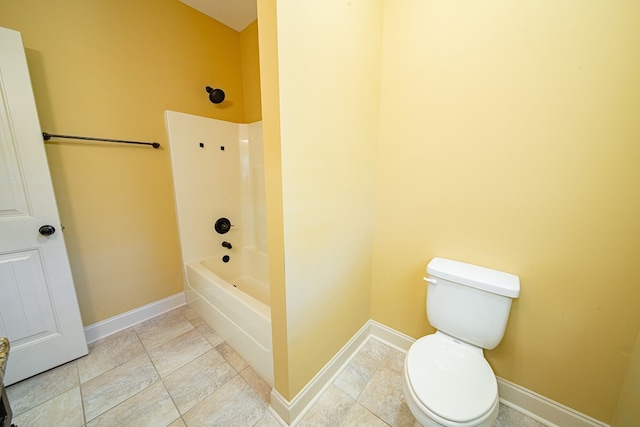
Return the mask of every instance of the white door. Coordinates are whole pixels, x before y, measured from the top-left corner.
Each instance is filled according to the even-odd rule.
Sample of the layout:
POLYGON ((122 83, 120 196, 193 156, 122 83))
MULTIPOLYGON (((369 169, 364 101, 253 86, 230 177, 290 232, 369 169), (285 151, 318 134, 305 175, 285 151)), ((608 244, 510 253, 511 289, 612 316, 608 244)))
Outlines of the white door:
POLYGON ((11 347, 3 383, 8 385, 87 354, 87 347, 55 199, 20 33, 0 27, 0 336, 8 336, 11 347))

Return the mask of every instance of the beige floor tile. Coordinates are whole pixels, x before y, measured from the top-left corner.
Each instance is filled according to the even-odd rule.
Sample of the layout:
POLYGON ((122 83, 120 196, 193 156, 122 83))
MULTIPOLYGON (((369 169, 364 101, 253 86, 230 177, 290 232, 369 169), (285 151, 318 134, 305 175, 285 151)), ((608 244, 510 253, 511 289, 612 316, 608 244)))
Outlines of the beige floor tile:
POLYGON ((14 417, 12 421, 15 425, 22 427, 48 427, 52 426, 61 427, 79 427, 85 425, 81 397, 79 387, 75 387, 70 390, 49 400, 42 404, 20 415, 14 417))
POLYGON ((264 399, 265 403, 270 404, 270 398, 272 387, 267 383, 249 366, 248 366, 239 373, 255 391, 264 399))
POLYGON ((224 341, 223 343, 215 347, 216 349, 227 361, 237 372, 240 372, 248 366, 247 362, 228 344, 224 341))
POLYGON ((77 360, 79 377, 81 382, 85 382, 109 370, 145 353, 145 351, 137 335, 131 327, 127 329, 92 343, 89 347, 89 354, 77 360))
MULTIPOLYGON (((271 387, 259 377, 246 361, 189 307, 184 306, 92 344, 88 356, 6 388, 14 413, 14 422, 21 427, 83 426, 86 420, 89 426, 112 425, 188 427, 225 425, 265 427, 280 426, 278 420, 268 409, 271 387)), ((402 394, 402 376, 405 353, 371 338, 300 421, 299 426, 418 426, 408 408, 402 394)), ((496 427, 543 427, 540 423, 501 404, 496 427)))
POLYGON ((149 356, 161 377, 165 377, 213 348, 207 340, 196 330, 193 329, 185 333, 168 341, 167 342, 148 351, 149 356))
POLYGON ((185 413, 202 400, 221 387, 232 378, 238 374, 215 349, 211 350, 178 370, 174 372, 163 380, 166 387, 169 393, 173 399, 181 414, 185 413))
POLYGON ((185 318, 191 322, 193 326, 197 328, 201 326, 202 325, 206 324, 202 318, 191 308, 187 305, 180 307, 179 309, 185 318))
POLYGON ((220 335, 206 323, 205 323, 197 327, 198 331, 209 341, 211 345, 215 347, 223 343, 224 341, 220 335))
POLYGON ((386 423, 358 403, 355 403, 347 414, 345 418, 340 424, 341 427, 359 427, 363 426, 372 427, 389 427, 386 423))
POLYGON ((523 414, 505 406, 508 417, 508 427, 543 427, 545 425, 523 414))
POLYGON ((363 406, 388 424, 394 426, 413 426, 414 420, 404 399, 402 388, 402 376, 397 372, 382 366, 375 373, 359 397, 358 402, 363 406))
POLYGON ((182 416, 188 427, 225 426, 252 426, 264 416, 267 406, 263 399, 251 388, 241 376, 237 375, 218 390, 210 395, 189 411, 182 416))
POLYGON ((366 385, 370 378, 366 376, 363 372, 359 370, 350 363, 343 370, 338 376, 334 382, 334 384, 348 395, 355 400, 360 394, 366 385))
POLYGON ((187 427, 185 423, 182 418, 178 418, 178 419, 169 425, 168 427, 187 427))
POLYGON ((383 361, 382 360, 381 366, 383 366, 393 370, 402 374, 404 369, 404 364, 406 353, 392 348, 388 353, 383 361))
POLYGON ((385 359, 391 348, 385 344, 381 343, 375 339, 369 339, 362 348, 351 361, 349 364, 352 368, 360 372, 365 378, 370 379, 373 374, 385 359))
POLYGON ((147 351, 164 344, 174 338, 195 328, 183 315, 179 309, 177 309, 153 318, 134 326, 134 330, 138 335, 144 346, 147 351))
POLYGON ((320 397, 303 417, 297 425, 300 427, 313 426, 337 426, 346 416, 349 411, 355 403, 355 400, 350 397, 336 386, 331 385, 320 397))
POLYGON ((87 424, 88 427, 134 426, 139 427, 149 427, 166 426, 177 420, 180 416, 172 400, 161 381, 159 381, 144 389, 144 390, 96 418, 87 424))
POLYGON ((385 358, 391 349, 388 345, 382 343, 374 338, 370 338, 360 351, 362 353, 370 355, 374 360, 381 361, 385 358))
POLYGON ((159 377, 148 356, 145 354, 111 370, 82 384, 81 388, 86 418, 87 421, 91 421, 99 415, 105 412, 141 391, 159 379, 159 377))
POLYGON ((255 427, 281 427, 281 425, 271 413, 268 409, 264 415, 254 426, 255 427))
POLYGON ((509 408, 504 405, 500 404, 498 417, 495 423, 495 427, 509 427, 509 408))
POLYGON ((50 370, 15 384, 6 388, 7 394, 15 417, 53 398, 70 390, 79 385, 77 366, 77 362, 74 361, 50 370))

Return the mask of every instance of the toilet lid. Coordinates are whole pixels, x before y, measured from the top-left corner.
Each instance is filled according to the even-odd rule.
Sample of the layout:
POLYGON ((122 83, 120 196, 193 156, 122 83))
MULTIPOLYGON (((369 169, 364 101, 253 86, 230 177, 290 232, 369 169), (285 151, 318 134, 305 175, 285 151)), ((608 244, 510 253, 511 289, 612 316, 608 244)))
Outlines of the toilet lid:
POLYGON ((493 407, 497 397, 497 383, 494 373, 481 352, 435 333, 422 338, 412 345, 406 357, 406 367, 411 386, 415 394, 424 406, 437 415, 446 419, 458 422, 463 422, 479 418, 493 407))

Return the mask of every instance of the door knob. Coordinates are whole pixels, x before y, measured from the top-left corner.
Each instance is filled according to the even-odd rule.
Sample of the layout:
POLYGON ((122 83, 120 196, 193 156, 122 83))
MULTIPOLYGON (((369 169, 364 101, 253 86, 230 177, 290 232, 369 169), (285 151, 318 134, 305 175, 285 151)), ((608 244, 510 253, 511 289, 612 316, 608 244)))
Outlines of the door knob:
POLYGON ((49 225, 44 225, 39 228, 39 233, 44 236, 49 236, 54 234, 56 230, 55 229, 53 226, 49 225))

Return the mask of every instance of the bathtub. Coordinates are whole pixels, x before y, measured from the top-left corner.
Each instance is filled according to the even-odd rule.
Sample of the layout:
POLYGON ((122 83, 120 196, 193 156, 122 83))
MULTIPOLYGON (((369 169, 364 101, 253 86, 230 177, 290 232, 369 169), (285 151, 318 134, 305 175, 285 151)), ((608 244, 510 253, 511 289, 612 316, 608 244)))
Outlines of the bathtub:
POLYGON ((185 267, 187 283, 186 297, 188 305, 196 311, 228 344, 232 346, 265 381, 273 387, 273 364, 271 318, 269 303, 269 291, 267 257, 251 248, 242 248, 238 249, 234 247, 230 250, 224 250, 211 257, 187 263, 185 267), (222 260, 226 254, 230 257, 228 263, 222 260))

